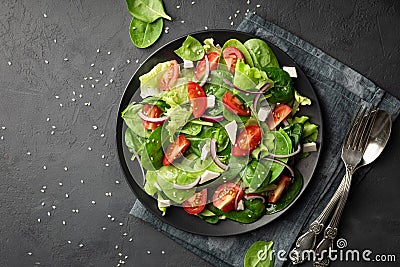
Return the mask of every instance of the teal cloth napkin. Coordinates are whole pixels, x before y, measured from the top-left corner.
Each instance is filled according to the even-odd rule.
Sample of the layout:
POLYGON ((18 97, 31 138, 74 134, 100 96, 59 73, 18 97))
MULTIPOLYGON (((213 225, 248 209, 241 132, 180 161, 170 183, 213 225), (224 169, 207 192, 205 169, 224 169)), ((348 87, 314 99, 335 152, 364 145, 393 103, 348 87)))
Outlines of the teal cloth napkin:
MULTIPOLYGON (((274 249, 289 252, 296 239, 320 213, 336 189, 344 173, 344 168, 340 158, 341 144, 347 127, 359 103, 368 103, 373 106, 385 110, 391 115, 393 120, 398 116, 400 109, 400 101, 377 86, 363 76, 302 39, 254 14, 249 14, 237 29, 266 39, 281 49, 294 59, 308 77, 318 97, 322 109, 324 125, 324 145, 317 169, 307 189, 298 201, 284 214, 279 218, 266 226, 247 234, 227 237, 209 237, 196 235, 185 232, 163 223, 143 207, 138 200, 129 213, 149 223, 181 245, 215 266, 243 266, 244 255, 249 247, 257 240, 271 240, 275 242, 274 249)), ((365 174, 369 168, 363 168, 354 178, 356 184, 365 174)), ((276 261, 275 266, 289 265, 289 261, 276 261)))

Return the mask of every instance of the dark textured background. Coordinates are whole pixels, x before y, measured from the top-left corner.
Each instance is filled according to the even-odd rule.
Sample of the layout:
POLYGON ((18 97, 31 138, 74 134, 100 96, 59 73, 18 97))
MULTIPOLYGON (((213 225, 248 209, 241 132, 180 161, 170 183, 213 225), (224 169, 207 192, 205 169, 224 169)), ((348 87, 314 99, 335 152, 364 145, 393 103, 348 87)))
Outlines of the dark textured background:
MULTIPOLYGON (((400 1, 351 0, 267 1, 204 1, 165 0, 166 10, 174 21, 164 23, 169 29, 152 48, 142 50, 136 49, 131 43, 128 32, 131 17, 125 8, 125 1, 96 0, 78 1, 47 0, 33 1, 0 0, 0 195, 0 266, 116 266, 121 259, 131 266, 208 266, 203 261, 140 221, 128 215, 135 198, 126 184, 118 163, 114 144, 115 120, 119 100, 129 79, 140 63, 153 51, 170 40, 193 31, 221 28, 235 29, 248 9, 253 10, 263 17, 300 36, 360 72, 394 95, 400 98, 400 1)), ((349 248, 370 249, 376 253, 397 254, 397 264, 400 260, 400 200, 398 167, 400 163, 399 140, 400 126, 395 122, 392 136, 387 149, 361 183, 353 187, 343 218, 339 235, 348 240, 349 248)), ((332 266, 352 266, 356 263, 336 263, 332 266)), ((370 266, 397 266, 389 263, 383 264, 371 263, 370 266)))

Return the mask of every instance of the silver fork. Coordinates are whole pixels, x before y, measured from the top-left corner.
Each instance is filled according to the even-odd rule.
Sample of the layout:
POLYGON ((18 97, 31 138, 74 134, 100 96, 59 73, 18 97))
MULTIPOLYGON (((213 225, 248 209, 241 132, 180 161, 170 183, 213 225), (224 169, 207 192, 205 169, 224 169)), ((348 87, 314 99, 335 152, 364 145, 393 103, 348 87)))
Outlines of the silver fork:
POLYGON ((316 253, 316 257, 313 266, 316 267, 323 267, 328 266, 330 262, 329 255, 329 249, 333 249, 333 242, 337 235, 338 227, 344 207, 346 203, 351 183, 352 176, 357 166, 361 162, 368 140, 376 116, 376 112, 372 111, 368 108, 360 107, 356 115, 348 132, 347 132, 341 155, 343 161, 345 165, 346 173, 343 183, 343 190, 334 214, 330 222, 324 232, 324 237, 318 245, 315 251, 316 253))

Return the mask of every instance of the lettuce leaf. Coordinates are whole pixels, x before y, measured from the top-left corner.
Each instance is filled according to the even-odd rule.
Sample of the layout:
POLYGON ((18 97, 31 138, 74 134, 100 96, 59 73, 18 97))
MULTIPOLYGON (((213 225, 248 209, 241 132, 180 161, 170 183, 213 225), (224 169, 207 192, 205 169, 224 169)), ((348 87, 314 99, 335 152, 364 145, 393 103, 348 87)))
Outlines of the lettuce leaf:
POLYGON ((309 117, 307 116, 303 116, 299 117, 295 117, 291 119, 288 119, 288 122, 292 125, 298 123, 303 125, 303 130, 301 138, 302 143, 316 142, 318 134, 318 125, 310 123, 309 121, 309 117))
POLYGON ((235 71, 235 75, 233 81, 234 85, 244 90, 248 90, 257 88, 257 87, 261 86, 266 82, 268 81, 271 85, 271 87, 274 83, 270 80, 265 72, 260 70, 259 69, 254 67, 250 67, 250 65, 246 64, 241 60, 238 60, 236 66, 235 71))
POLYGON ((294 95, 295 101, 294 101, 292 110, 292 114, 295 114, 298 110, 299 112, 299 108, 300 104, 302 106, 307 105, 311 105, 311 100, 308 98, 299 94, 296 89, 295 91, 294 89, 294 95))
POLYGON ((173 135, 183 127, 188 121, 192 113, 190 109, 184 108, 180 106, 176 106, 175 108, 168 109, 165 115, 169 117, 169 121, 168 121, 166 126, 164 127, 166 128, 168 132, 170 137, 170 141, 173 142, 173 135))
POLYGON ((152 68, 149 72, 139 77, 140 83, 140 89, 141 91, 140 96, 143 98, 147 98, 145 97, 159 95, 162 91, 157 87, 160 79, 165 72, 171 65, 173 61, 168 61, 166 62, 159 63, 152 68))
POLYGON ((213 52, 217 52, 219 53, 221 52, 221 48, 218 48, 218 47, 214 45, 214 39, 212 38, 208 38, 203 41, 204 44, 203 47, 205 51, 206 54, 213 52))
POLYGON ((160 99, 164 101, 172 108, 177 107, 175 106, 181 105, 187 102, 188 101, 188 97, 187 80, 185 79, 179 79, 176 86, 175 87, 168 91, 163 91, 160 96, 160 99))

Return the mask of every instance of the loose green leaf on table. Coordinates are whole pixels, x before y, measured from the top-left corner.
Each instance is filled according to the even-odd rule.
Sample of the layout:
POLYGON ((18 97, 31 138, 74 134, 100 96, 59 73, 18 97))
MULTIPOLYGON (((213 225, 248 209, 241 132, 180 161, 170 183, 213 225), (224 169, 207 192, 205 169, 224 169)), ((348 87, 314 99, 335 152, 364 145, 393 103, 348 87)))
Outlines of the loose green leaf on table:
POLYGON ((272 248, 273 246, 273 241, 265 242, 267 241, 257 241, 250 247, 246 253, 244 260, 244 267, 273 267, 274 265, 274 260, 275 260, 272 248))
POLYGON ((156 42, 160 36, 162 32, 163 28, 163 22, 162 18, 160 18, 151 23, 145 22, 134 17, 132 17, 130 28, 130 36, 133 44, 139 48, 145 48, 150 46, 156 42))
POLYGON ((127 5, 128 9, 132 16, 144 22, 151 23, 155 21, 159 18, 164 18, 170 20, 172 18, 165 13, 163 5, 162 0, 126 0, 127 5))
POLYGON ((198 40, 193 37, 189 35, 188 35, 181 47, 174 51, 178 56, 185 60, 197 61, 203 58, 205 53, 204 49, 202 45, 198 40))

